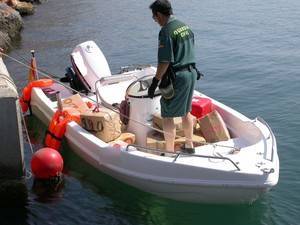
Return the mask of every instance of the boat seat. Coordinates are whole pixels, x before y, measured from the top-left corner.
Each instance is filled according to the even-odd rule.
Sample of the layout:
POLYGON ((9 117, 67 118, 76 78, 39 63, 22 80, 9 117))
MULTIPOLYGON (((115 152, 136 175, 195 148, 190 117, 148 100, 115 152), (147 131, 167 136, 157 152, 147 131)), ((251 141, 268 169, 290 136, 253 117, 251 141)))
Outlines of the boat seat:
POLYGON ((125 95, 127 88, 128 87, 130 83, 132 83, 135 78, 134 79, 125 81, 123 82, 115 83, 107 85, 101 86, 99 87, 100 91, 101 97, 105 102, 111 105, 116 104, 116 103, 119 104, 125 99, 125 95))
POLYGON ((42 88, 42 89, 46 96, 52 100, 52 101, 56 101, 56 93, 59 92, 62 99, 63 98, 67 98, 73 95, 72 91, 68 89, 62 85, 58 83, 53 83, 50 87, 42 88))
POLYGON ((136 79, 139 77, 136 74, 132 73, 130 74, 120 74, 106 77, 102 77, 100 80, 101 84, 104 85, 108 85, 120 82, 128 81, 129 80, 136 79))

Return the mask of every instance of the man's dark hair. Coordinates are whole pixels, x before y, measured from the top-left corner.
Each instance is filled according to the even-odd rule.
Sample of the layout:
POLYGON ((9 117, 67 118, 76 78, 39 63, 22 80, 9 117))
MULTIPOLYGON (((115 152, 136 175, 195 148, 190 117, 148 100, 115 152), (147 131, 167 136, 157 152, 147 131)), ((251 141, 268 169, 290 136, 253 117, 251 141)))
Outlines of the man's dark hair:
POLYGON ((173 14, 171 3, 167 0, 157 0, 155 1, 151 4, 149 8, 151 9, 153 14, 156 15, 157 15, 157 12, 159 12, 167 16, 169 16, 173 14))

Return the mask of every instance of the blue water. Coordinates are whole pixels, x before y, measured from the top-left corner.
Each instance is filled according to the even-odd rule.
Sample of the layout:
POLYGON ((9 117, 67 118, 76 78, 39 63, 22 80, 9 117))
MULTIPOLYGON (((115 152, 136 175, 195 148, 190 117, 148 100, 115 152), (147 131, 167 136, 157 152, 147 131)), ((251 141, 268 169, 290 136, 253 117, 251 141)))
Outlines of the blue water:
MULTIPOLYGON (((0 212, 1 224, 179 224, 268 224, 300 224, 300 180, 299 175, 300 113, 300 0, 229 0, 225 1, 217 0, 188 1, 172 0, 176 16, 191 26, 196 36, 197 65, 205 75, 204 79, 198 82, 197 89, 236 109, 252 119, 259 115, 267 121, 274 131, 277 141, 280 160, 280 179, 278 185, 261 199, 250 205, 210 205, 181 203, 163 199, 144 193, 120 183, 102 174, 97 173, 80 159, 65 145, 64 154, 66 165, 64 183, 55 189, 46 190, 33 186, 33 178, 27 181, 28 196, 27 204, 17 207, 4 209, 0 212)), ((77 44, 87 40, 94 40, 102 49, 113 72, 118 72, 121 66, 135 64, 156 64, 157 35, 159 28, 152 19, 148 7, 151 1, 127 0, 113 0, 109 1, 99 0, 51 0, 39 6, 35 15, 24 18, 25 24, 21 39, 9 54, 14 57, 25 57, 29 59, 31 49, 35 49, 39 67, 55 75, 63 76, 65 67, 70 64, 69 54, 77 44)), ((41 145, 45 128, 35 118, 28 118, 28 122, 31 126, 31 138, 36 143, 33 148, 38 149, 41 145)), ((11 74, 20 88, 25 84, 27 73, 26 69, 6 59, 5 61, 11 74)), ((26 141, 26 161, 28 165, 31 154, 26 141)))

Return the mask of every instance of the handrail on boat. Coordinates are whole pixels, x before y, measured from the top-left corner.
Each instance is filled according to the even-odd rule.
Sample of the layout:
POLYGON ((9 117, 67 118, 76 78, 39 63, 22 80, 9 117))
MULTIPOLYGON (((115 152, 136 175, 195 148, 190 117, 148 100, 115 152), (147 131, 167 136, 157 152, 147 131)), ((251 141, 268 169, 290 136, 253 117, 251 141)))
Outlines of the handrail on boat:
POLYGON ((232 163, 235 168, 239 171, 241 171, 241 170, 236 163, 231 160, 230 158, 226 157, 212 156, 204 155, 194 154, 190 154, 179 152, 173 153, 166 151, 159 150, 151 148, 149 148, 133 144, 129 144, 128 146, 127 144, 125 151, 129 151, 129 147, 134 147, 139 150, 142 149, 146 150, 146 152, 154 152, 167 154, 171 154, 176 155, 173 161, 173 162, 177 162, 176 161, 181 155, 186 156, 198 157, 200 158, 217 159, 226 160, 232 163))
POLYGON ((270 161, 273 162, 274 154, 274 150, 275 138, 274 134, 271 129, 267 122, 261 117, 258 116, 256 119, 260 122, 264 124, 268 129, 269 130, 272 142, 272 150, 271 157, 270 161))

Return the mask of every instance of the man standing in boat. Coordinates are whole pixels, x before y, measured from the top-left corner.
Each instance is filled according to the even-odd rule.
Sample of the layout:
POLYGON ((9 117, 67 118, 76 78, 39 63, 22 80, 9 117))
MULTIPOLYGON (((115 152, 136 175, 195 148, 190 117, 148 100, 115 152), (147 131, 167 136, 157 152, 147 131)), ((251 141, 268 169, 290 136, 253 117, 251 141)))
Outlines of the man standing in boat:
POLYGON ((150 6, 153 19, 162 27, 159 33, 158 54, 158 60, 157 71, 148 90, 148 94, 150 98, 154 97, 155 90, 163 76, 167 75, 171 69, 175 72, 175 77, 173 81, 174 93, 174 97, 166 99, 162 95, 161 100, 161 115, 163 118, 163 123, 164 135, 166 143, 166 150, 169 151, 174 152, 174 145, 176 133, 176 130, 174 122, 174 117, 181 117, 185 136, 185 144, 182 148, 182 151, 186 153, 194 153, 194 148, 192 140, 193 132, 193 119, 190 113, 191 109, 191 103, 196 79, 198 75, 195 67, 194 44, 194 34, 188 26, 174 17, 173 14, 171 5, 168 0, 155 0, 150 6))

